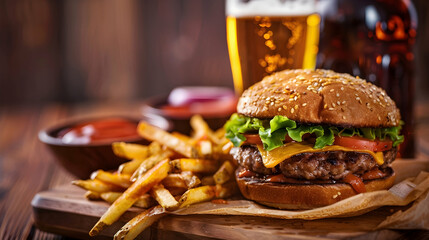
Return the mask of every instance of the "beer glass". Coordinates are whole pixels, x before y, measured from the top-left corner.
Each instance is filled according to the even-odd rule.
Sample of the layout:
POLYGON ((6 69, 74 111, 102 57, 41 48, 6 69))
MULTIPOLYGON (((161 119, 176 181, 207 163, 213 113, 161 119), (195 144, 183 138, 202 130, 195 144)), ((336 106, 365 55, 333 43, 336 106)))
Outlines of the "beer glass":
POLYGON ((294 69, 298 68, 311 69, 315 67, 318 49, 320 16, 316 13, 315 0, 226 0, 227 30, 227 38, 230 60, 234 83, 235 90, 238 95, 246 89, 266 76, 278 71, 286 69, 294 69))

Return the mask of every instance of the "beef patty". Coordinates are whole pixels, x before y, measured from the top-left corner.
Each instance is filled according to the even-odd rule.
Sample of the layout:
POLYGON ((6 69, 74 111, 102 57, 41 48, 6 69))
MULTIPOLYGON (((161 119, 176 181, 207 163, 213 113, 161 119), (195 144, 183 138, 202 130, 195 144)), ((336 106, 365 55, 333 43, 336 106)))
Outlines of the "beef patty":
MULTIPOLYGON (((235 148, 232 155, 239 165, 254 172, 265 175, 277 174, 281 173, 287 177, 312 180, 315 179, 324 179, 322 180, 333 179, 338 180, 343 178, 350 173, 360 175, 378 166, 371 154, 360 152, 332 151, 323 152, 305 153, 298 154, 291 157, 282 162, 273 168, 266 168, 263 164, 261 154, 255 146, 247 145, 239 148, 235 148)), ((393 148, 383 152, 384 160, 384 164, 379 168, 386 168, 395 159, 397 152, 397 148, 393 148)))

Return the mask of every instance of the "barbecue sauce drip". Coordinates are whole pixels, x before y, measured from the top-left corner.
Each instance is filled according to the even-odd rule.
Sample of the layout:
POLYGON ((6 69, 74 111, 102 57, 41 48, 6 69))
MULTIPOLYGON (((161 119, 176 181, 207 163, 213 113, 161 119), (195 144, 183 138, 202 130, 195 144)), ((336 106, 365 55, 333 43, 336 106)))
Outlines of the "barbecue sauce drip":
POLYGON ((358 193, 362 193, 366 192, 366 189, 362 179, 360 177, 354 176, 356 175, 349 173, 343 180, 343 181, 351 185, 354 190, 358 193))

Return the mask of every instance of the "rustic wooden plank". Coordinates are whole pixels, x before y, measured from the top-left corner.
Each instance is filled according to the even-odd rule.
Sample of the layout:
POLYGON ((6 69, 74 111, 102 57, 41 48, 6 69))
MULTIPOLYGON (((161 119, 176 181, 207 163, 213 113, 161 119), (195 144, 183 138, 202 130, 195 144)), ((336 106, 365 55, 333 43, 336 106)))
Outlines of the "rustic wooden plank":
MULTIPOLYGON (((260 217, 240 216, 219 216, 209 215, 175 216, 171 215, 163 218, 153 227, 157 229, 157 234, 165 234, 165 232, 175 232, 196 237, 207 237, 223 239, 244 239, 248 238, 279 239, 296 239, 298 235, 300 239, 339 239, 355 237, 371 236, 375 234, 382 234, 382 236, 394 236, 396 231, 371 232, 375 227, 388 216, 400 209, 405 209, 400 207, 385 207, 361 216, 350 218, 335 218, 309 221, 303 220, 284 220, 260 217)), ((37 225, 43 229, 70 236, 81 235, 88 232, 101 215, 107 210, 109 204, 99 201, 88 201, 83 197, 84 191, 74 186, 66 185, 59 188, 37 194, 32 203, 34 208, 37 225)), ((123 224, 141 211, 137 208, 132 208, 116 223, 104 231, 102 237, 111 237, 123 224)))

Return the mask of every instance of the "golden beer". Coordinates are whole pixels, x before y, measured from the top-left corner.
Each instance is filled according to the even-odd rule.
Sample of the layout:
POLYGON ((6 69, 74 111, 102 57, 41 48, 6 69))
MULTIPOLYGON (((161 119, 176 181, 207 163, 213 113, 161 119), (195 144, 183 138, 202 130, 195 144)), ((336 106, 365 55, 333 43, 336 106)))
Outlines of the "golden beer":
POLYGON ((297 16, 253 16, 249 17, 243 16, 227 16, 227 37, 230 60, 236 93, 240 94, 246 89, 266 76, 281 70, 298 68, 311 69, 315 67, 318 49, 320 16, 316 14, 309 14, 297 16))

